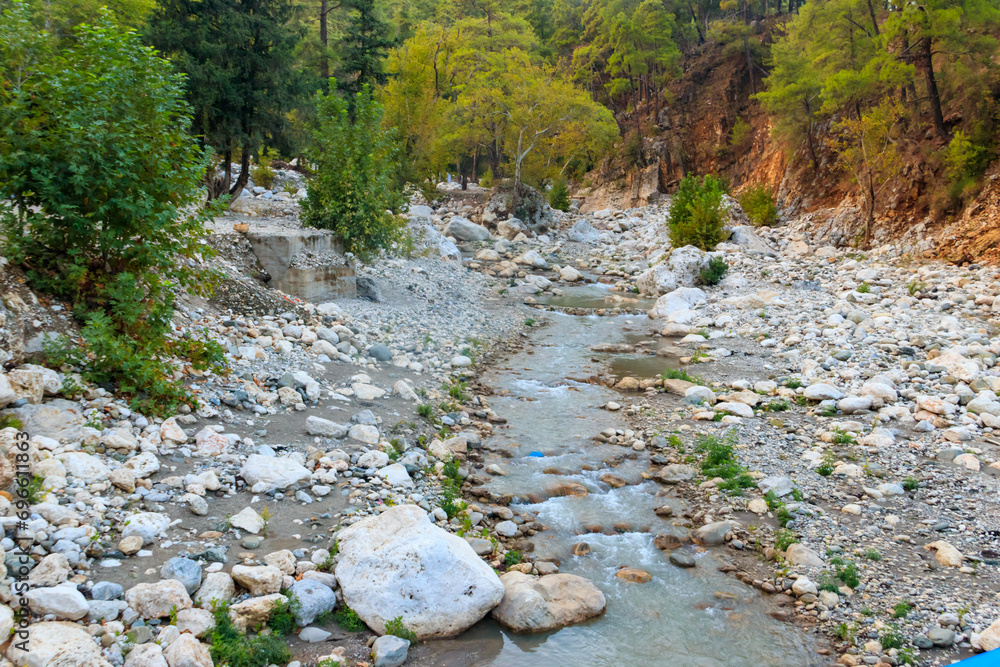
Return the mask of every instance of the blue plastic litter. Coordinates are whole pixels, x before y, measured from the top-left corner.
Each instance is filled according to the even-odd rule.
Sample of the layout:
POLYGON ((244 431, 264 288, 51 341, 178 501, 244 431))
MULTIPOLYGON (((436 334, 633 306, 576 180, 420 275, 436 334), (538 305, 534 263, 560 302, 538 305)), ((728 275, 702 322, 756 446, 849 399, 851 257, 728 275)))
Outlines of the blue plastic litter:
POLYGON ((964 667, 1000 667, 1000 649, 988 652, 970 657, 955 664, 964 667))
POLYGON ((544 457, 543 453, 539 451, 533 451, 527 456, 532 457, 544 457))

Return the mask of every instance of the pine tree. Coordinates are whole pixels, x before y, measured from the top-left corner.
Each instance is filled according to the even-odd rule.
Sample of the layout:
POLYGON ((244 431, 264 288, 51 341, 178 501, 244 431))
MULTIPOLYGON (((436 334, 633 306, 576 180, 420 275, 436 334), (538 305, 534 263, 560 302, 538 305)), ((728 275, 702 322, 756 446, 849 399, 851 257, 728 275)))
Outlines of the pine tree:
POLYGON ((213 168, 206 175, 210 200, 225 195, 237 198, 249 179, 249 159, 266 145, 287 149, 288 113, 302 96, 304 79, 292 68, 293 51, 300 36, 290 25, 292 7, 289 0, 161 0, 151 18, 147 33, 148 41, 170 59, 187 77, 187 98, 194 110, 194 133, 221 156, 224 172, 223 178, 216 178, 213 168), (237 150, 240 157, 240 173, 233 183, 231 164, 237 150))
POLYGON ((342 51, 340 88, 353 96, 365 86, 384 85, 388 79, 383 67, 383 62, 390 49, 397 43, 391 36, 393 27, 379 16, 374 0, 346 0, 344 5, 349 11, 349 17, 341 47, 342 51))

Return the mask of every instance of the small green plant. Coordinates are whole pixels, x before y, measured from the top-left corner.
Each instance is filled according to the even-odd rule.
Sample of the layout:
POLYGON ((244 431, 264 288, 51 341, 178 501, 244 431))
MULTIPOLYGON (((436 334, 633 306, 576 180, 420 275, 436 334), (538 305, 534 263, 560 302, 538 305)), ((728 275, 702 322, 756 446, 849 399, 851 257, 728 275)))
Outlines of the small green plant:
POLYGON ((787 388, 792 390, 800 388, 804 386, 803 382, 797 378, 788 378, 783 382, 783 386, 787 388))
POLYGON ((836 444, 855 444, 856 441, 854 436, 838 428, 835 428, 832 437, 832 442, 836 444))
POLYGON ((713 286, 718 284, 728 272, 729 266, 721 257, 711 257, 708 264, 700 269, 699 276, 702 284, 713 286))
POLYGON ((60 391, 61 394, 68 399, 74 399, 82 395, 85 388, 79 383, 74 375, 68 374, 64 376, 64 377, 60 391))
POLYGON ((548 197, 550 206, 555 209, 562 211, 568 211, 570 207, 569 188, 565 178, 559 177, 553 181, 548 197))
POLYGON ((401 615, 400 616, 386 622, 385 627, 385 635, 393 635, 414 643, 417 639, 417 635, 403 624, 401 615))
POLYGON ((419 404, 417 407, 417 414, 421 417, 428 421, 433 421, 434 417, 434 406, 430 404, 419 404))
POLYGON ((827 449, 823 454, 820 465, 816 468, 816 472, 820 475, 826 477, 832 475, 835 470, 835 464, 836 460, 833 452, 827 449))
POLYGON ((781 399, 776 399, 762 405, 760 409, 765 412, 782 412, 791 409, 791 405, 787 400, 781 399))
POLYGON ((450 397, 463 403, 469 400, 469 396, 465 392, 468 383, 460 381, 448 386, 448 394, 450 397))
POLYGON ((701 377, 690 375, 686 370, 669 368, 661 373, 661 379, 666 380, 680 380, 693 383, 694 384, 704 385, 705 383, 701 377))
POLYGON ((334 622, 343 629, 350 632, 359 632, 365 630, 366 626, 356 612, 347 606, 344 606, 333 613, 334 622))
POLYGON ((858 293, 866 294, 871 292, 871 288, 866 282, 862 282, 857 288, 858 293))
POLYGON ((175 626, 177 625, 178 617, 178 609, 176 605, 173 605, 169 612, 169 624, 175 626))
POLYGON ((912 648, 900 648, 897 652, 896 658, 898 663, 902 665, 916 665, 917 661, 916 654, 912 648))
POLYGON ((902 619, 907 617, 914 607, 909 603, 904 601, 898 603, 893 607, 892 614, 893 618, 902 619))
POLYGON ((272 511, 268 507, 264 507, 259 514, 262 521, 261 533, 263 536, 267 536, 269 528, 270 521, 273 516, 272 511))
POLYGON ((925 283, 918 281, 912 281, 907 284, 907 290, 910 296, 914 296, 918 293, 921 292, 927 288, 927 286, 925 283))
POLYGON ((838 414, 838 410, 836 404, 829 404, 831 405, 822 406, 817 412, 820 416, 829 417, 833 417, 838 414))
POLYGON ((19 431, 23 430, 23 422, 15 416, 11 414, 0 415, 0 429, 10 428, 14 428, 19 431))
POLYGON ((916 478, 912 477, 908 477, 902 481, 902 486, 906 492, 915 492, 919 487, 919 482, 916 478))
POLYGON ((842 641, 853 643, 855 635, 855 627, 845 622, 841 622, 834 630, 834 635, 842 641))
POLYGON ((24 498, 28 503, 33 505, 42 502, 51 489, 44 486, 44 478, 38 475, 33 475, 32 477, 24 487, 24 498))
POLYGON ((283 636, 290 634, 296 626, 295 615, 295 610, 300 604, 295 596, 286 591, 284 592, 285 600, 278 601, 272 608, 268 619, 266 625, 273 633, 283 636))
POLYGON ((684 176, 678 190, 671 200, 668 218, 668 224, 671 242, 674 248, 691 245, 710 252, 724 237, 723 229, 724 225, 722 199, 725 192, 721 181, 709 174, 700 179, 695 176, 684 176))
POLYGON ((509 550, 504 554, 503 563, 508 568, 514 565, 521 563, 523 558, 521 551, 515 550, 509 550))
POLYGON ((869 561, 878 562, 882 560, 882 554, 877 549, 871 548, 866 551, 865 556, 869 561))
POLYGON ((449 520, 455 517, 466 508, 466 504, 463 500, 458 500, 458 495, 453 485, 450 483, 443 485, 440 503, 441 508, 446 514, 449 520))
POLYGON ((785 527, 794 520, 794 518, 787 508, 782 504, 777 510, 775 514, 780 526, 783 528, 785 527))
POLYGON ((758 226, 772 226, 778 222, 778 210, 772 192, 766 187, 762 185, 756 185, 745 189, 739 196, 739 202, 741 207, 747 215, 753 225, 758 226))
POLYGON ((799 542, 794 532, 788 529, 783 528, 776 531, 775 538, 774 547, 776 550, 784 552, 793 544, 799 542))
POLYGON ((228 613, 229 605, 213 603, 212 610, 216 622, 211 634, 210 654, 215 664, 233 667, 266 667, 273 664, 283 665, 290 661, 292 656, 283 638, 275 633, 267 634, 259 634, 251 638, 236 630, 228 613))
POLYGON ((536 321, 532 318, 526 318, 524 322, 525 326, 529 327, 533 327, 536 321))
POLYGON ((880 633, 879 640, 883 650, 898 649, 902 648, 903 642, 903 637, 898 625, 890 623, 885 625, 880 633))

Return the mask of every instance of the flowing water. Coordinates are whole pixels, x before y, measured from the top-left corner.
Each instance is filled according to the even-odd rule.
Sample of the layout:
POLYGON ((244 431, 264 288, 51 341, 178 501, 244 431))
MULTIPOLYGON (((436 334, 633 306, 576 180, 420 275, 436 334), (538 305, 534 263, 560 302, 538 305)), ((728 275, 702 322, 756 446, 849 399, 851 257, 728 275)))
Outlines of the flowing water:
MULTIPOLYGON (((498 463, 508 474, 490 481, 490 489, 514 496, 513 510, 533 512, 547 529, 533 538, 536 558, 558 557, 561 572, 582 575, 595 583, 608 598, 605 615, 582 624, 539 635, 515 635, 486 620, 458 640, 438 643, 432 664, 556 667, 566 665, 670 665, 693 667, 714 665, 809 665, 821 663, 809 638, 799 629, 769 617, 769 603, 752 588, 716 570, 719 564, 711 550, 695 553, 696 569, 678 569, 653 543, 655 534, 679 530, 654 514, 654 508, 671 503, 679 511, 683 500, 655 495, 663 487, 640 476, 649 466, 648 453, 594 442, 591 438, 605 428, 626 428, 621 415, 598 408, 611 399, 627 405, 630 399, 586 379, 608 369, 608 355, 595 354, 587 348, 598 343, 624 343, 629 321, 640 329, 639 317, 579 317, 550 312, 547 325, 535 331, 531 344, 484 378, 497 392, 490 403, 509 423, 490 440, 489 447, 510 450, 513 459, 489 454, 487 463, 498 463), (648 571, 654 579, 645 585, 618 580, 614 573, 623 565, 648 571), (553 496, 547 490, 566 482, 581 484, 590 492, 585 496, 553 496), (609 471, 630 484, 614 490, 598 478, 609 471), (583 540, 592 547, 589 556, 572 556, 572 546, 583 540)), ((665 365, 666 359, 650 358, 665 365)))

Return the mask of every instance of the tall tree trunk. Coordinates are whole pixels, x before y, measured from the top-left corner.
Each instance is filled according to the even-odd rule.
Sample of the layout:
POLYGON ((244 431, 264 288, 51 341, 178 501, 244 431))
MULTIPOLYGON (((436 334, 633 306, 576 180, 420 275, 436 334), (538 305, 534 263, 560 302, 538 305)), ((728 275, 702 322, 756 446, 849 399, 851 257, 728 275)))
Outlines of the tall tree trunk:
POLYGON ((933 68, 932 53, 932 40, 930 36, 921 37, 921 55, 923 62, 922 67, 928 92, 935 129, 940 138, 948 138, 948 133, 945 127, 941 105, 940 95, 937 86, 933 68))
POLYGON ((749 45, 749 41, 748 37, 744 37, 745 55, 747 62, 752 94, 756 95, 755 81, 753 71, 753 62, 749 45))
POLYGON ((705 34, 698 16, 693 5, 689 1, 688 6, 689 10, 698 35, 698 44, 700 45, 705 43, 705 34))
POLYGON ((326 24, 327 4, 328 0, 320 0, 319 7, 319 43, 323 45, 323 55, 319 61, 319 72, 323 79, 324 86, 330 77, 330 60, 327 56, 326 50, 327 44, 326 24))
POLYGON ((249 179, 249 174, 250 148, 249 141, 242 146, 241 155, 241 171, 236 181, 229 190, 230 202, 231 202, 240 196, 249 179))
POLYGON ((880 34, 878 21, 877 20, 876 14, 872 0, 867 0, 867 5, 873 27, 873 31, 876 36, 880 34))
POLYGON ((478 164, 479 147, 478 142, 474 150, 472 172, 473 181, 477 183, 479 182, 478 171, 478 164))

